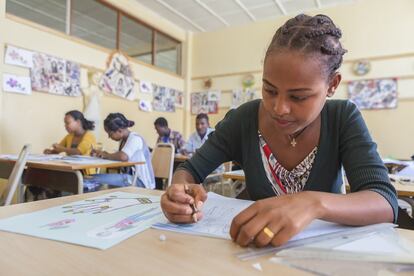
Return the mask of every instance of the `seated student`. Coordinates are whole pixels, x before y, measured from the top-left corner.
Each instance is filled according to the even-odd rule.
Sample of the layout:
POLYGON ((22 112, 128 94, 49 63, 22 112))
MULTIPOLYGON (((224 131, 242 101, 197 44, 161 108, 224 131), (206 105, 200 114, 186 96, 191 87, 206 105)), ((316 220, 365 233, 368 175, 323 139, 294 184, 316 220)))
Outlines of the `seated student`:
MULTIPOLYGON (((196 116, 196 132, 193 133, 185 144, 181 151, 182 154, 187 155, 193 155, 207 140, 210 133, 214 131, 214 129, 210 128, 209 119, 208 115, 204 113, 201 113, 196 116)), ((219 173, 224 171, 224 167, 225 166, 221 165, 215 169, 213 173, 219 173)))
POLYGON ((54 143, 51 149, 45 149, 43 154, 56 154, 64 152, 68 155, 89 155, 93 146, 97 143, 94 135, 92 131, 94 128, 94 122, 87 120, 81 112, 77 110, 73 110, 66 113, 64 118, 65 128, 68 133, 61 141, 60 143, 54 143))
MULTIPOLYGON (((52 149, 44 149, 44 154, 57 154, 64 152, 68 155, 89 155, 94 144, 96 144, 96 140, 92 131, 94 128, 94 122, 87 120, 81 112, 77 110, 73 110, 65 113, 64 120, 65 128, 68 133, 62 140, 60 143, 53 144, 52 149)), ((25 201, 30 201, 56 197, 61 196, 62 192, 49 189, 33 186, 28 186, 25 192, 25 201)), ((47 176, 43 174, 39 176, 40 172, 34 170, 28 169, 26 174, 32 177, 41 177, 47 180, 47 176), (36 176, 32 175, 36 173, 36 176)), ((85 173, 90 174, 95 173, 95 169, 88 169, 85 173)))
POLYGON ((186 155, 192 155, 197 149, 201 147, 208 138, 209 134, 215 130, 212 128, 210 128, 209 119, 208 115, 204 113, 201 113, 196 116, 196 132, 193 133, 189 138, 180 152, 186 155))
POLYGON ((160 117, 155 120, 154 125, 157 132, 159 136, 157 140, 157 143, 171 143, 174 145, 176 153, 180 152, 185 143, 184 139, 183 139, 181 134, 179 132, 171 130, 168 126, 168 124, 167 120, 163 117, 160 117))
MULTIPOLYGON (((256 246, 274 245, 278 246, 286 242, 316 219, 349 225, 364 225, 396 221, 398 207, 396 193, 359 110, 353 103, 347 100, 325 100, 332 97, 341 80, 339 70, 344 52, 340 42, 341 32, 329 17, 324 15, 309 16, 300 14, 288 21, 277 30, 266 53, 264 61, 262 99, 249 102, 234 110, 229 111, 200 149, 175 172, 171 185, 162 197, 161 206, 166 217, 172 222, 185 223, 193 222, 191 209, 189 203, 196 203, 199 208, 208 197, 200 183, 217 165, 230 160, 238 161, 245 173, 247 189, 251 199, 257 200, 233 219, 230 231, 231 238, 242 247, 254 242, 256 246), (342 181, 340 172, 343 165, 352 191, 348 194, 340 194, 342 181), (185 193, 185 183, 190 190, 190 194, 185 193)), ((196 213, 197 219, 202 219, 202 211, 196 213)))
POLYGON ((122 113, 110 113, 104 121, 104 128, 108 135, 112 140, 119 141, 119 151, 112 153, 100 150, 94 150, 91 155, 106 159, 133 162, 142 161, 146 163, 132 167, 124 168, 121 170, 121 174, 95 174, 85 180, 85 187, 93 189, 99 184, 107 184, 113 186, 127 186, 132 185, 133 175, 136 172, 138 176, 136 186, 145 188, 154 189, 155 187, 155 180, 152 166, 150 153, 147 145, 145 141, 141 136, 134 132, 132 132, 128 129, 134 125, 134 122, 129 120, 122 113))

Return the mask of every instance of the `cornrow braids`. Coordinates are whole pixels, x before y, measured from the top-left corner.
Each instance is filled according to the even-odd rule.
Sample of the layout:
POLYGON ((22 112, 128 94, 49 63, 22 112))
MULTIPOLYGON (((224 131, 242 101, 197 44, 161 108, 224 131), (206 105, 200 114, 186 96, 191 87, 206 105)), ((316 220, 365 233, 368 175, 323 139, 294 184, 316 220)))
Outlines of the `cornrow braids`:
POLYGON ((320 15, 312 16, 302 14, 290 19, 276 31, 268 48, 266 53, 266 57, 276 51, 286 49, 300 51, 307 54, 317 54, 321 55, 321 62, 324 66, 325 71, 329 78, 333 76, 340 67, 343 60, 343 56, 347 51, 342 46, 339 40, 342 36, 342 32, 341 31, 328 16, 319 14, 320 15))
POLYGON ((125 129, 133 126, 134 122, 127 119, 123 114, 119 113, 110 113, 106 118, 104 121, 104 126, 105 130, 113 131, 117 131, 119 129, 125 129))

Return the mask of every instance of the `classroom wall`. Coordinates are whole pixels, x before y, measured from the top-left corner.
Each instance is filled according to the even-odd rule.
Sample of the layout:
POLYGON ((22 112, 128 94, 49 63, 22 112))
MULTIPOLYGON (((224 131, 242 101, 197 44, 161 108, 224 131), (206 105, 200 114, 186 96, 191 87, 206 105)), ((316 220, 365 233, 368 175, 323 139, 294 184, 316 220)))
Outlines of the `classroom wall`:
MULTIPOLYGON (((32 144, 32 152, 38 153, 55 142, 59 141, 66 134, 63 123, 64 112, 73 109, 83 110, 83 97, 76 98, 53 95, 35 91, 29 96, 8 93, 1 91, 0 96, 0 153, 17 153, 26 142, 32 144)), ((110 51, 100 47, 26 21, 5 14, 5 0, 0 0, 0 57, 4 56, 5 45, 8 44, 44 53, 77 62, 90 71, 104 71, 110 51)), ((129 101, 119 98, 103 95, 101 99, 101 115, 102 121, 109 112, 123 112, 130 120, 134 120, 136 124, 132 129, 142 135, 151 146, 155 144, 156 134, 152 123, 159 115, 167 118, 172 128, 183 131, 185 114, 184 108, 180 108, 174 113, 164 113, 158 112, 146 113, 139 110, 137 101, 129 101)), ((183 42, 184 46, 183 56, 187 55, 187 33, 181 29, 140 5, 135 0, 108 0, 112 5, 120 7, 158 29, 183 42)), ((152 66, 133 61, 131 63, 135 78, 150 81, 160 85, 169 87, 184 91, 186 86, 185 78, 156 68, 152 66)), ((20 75, 29 75, 29 69, 6 65, 1 60, 0 65, 0 73, 10 73, 20 75)), ((116 143, 110 141, 101 129, 97 140, 104 143, 104 148, 110 150, 118 148, 116 143)), ((183 68, 184 77, 188 74, 187 69, 183 68)), ((150 100, 147 96, 138 96, 150 100)))
MULTIPOLYGON (((349 51, 345 56, 345 60, 341 71, 343 75, 343 81, 336 94, 335 98, 346 98, 346 83, 351 80, 390 77, 397 77, 399 98, 398 108, 390 110, 376 110, 362 111, 364 117, 373 137, 378 144, 379 150, 382 155, 400 158, 409 158, 414 152, 414 126, 412 122, 414 106, 414 38, 412 34, 414 29, 414 1, 410 0, 389 1, 385 0, 359 0, 354 3, 308 13, 312 14, 323 13, 329 15, 343 31, 343 45, 349 51), (361 78, 354 75, 351 70, 353 61, 359 59, 367 59, 371 61, 372 69, 370 73, 361 78)), ((221 119, 230 106, 231 100, 231 89, 241 87, 241 82, 246 73, 252 73, 255 77, 256 83, 255 87, 260 91, 261 86, 262 61, 267 47, 276 29, 282 25, 290 16, 264 21, 244 26, 223 29, 215 32, 195 34, 193 40, 192 91, 204 91, 203 80, 210 76, 213 81, 212 89, 219 89, 223 90, 220 112, 211 116, 213 124, 221 119)), ((190 126, 194 125, 195 116, 191 115, 190 126)))

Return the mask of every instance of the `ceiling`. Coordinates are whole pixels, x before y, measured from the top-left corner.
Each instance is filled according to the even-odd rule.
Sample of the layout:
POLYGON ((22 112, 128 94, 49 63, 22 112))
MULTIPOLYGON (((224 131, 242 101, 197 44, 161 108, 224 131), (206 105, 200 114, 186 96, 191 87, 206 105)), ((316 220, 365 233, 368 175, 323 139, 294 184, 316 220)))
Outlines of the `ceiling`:
POLYGON ((275 18, 286 15, 295 15, 302 12, 314 11, 319 9, 351 3, 355 2, 355 0, 135 0, 159 15, 186 30, 197 32, 205 32, 212 31, 230 26, 242 25, 262 20, 275 18))

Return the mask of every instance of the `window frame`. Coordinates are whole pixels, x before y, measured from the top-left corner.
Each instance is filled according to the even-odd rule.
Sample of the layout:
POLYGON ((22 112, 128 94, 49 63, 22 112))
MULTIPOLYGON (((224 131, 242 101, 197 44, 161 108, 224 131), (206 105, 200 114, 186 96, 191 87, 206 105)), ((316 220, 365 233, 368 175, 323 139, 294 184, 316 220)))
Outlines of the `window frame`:
MULTIPOLYGON (((120 50, 120 41, 122 29, 122 17, 124 16, 133 21, 148 28, 152 31, 151 52, 151 63, 147 63, 134 58, 133 60, 139 63, 146 65, 150 65, 154 67, 159 70, 163 71, 182 77, 182 60, 183 42, 173 37, 153 26, 143 21, 130 13, 119 8, 110 3, 105 0, 92 0, 116 12, 117 16, 116 36, 115 39, 116 50, 120 50), (161 34, 174 42, 178 44, 179 50, 177 52, 178 58, 177 56, 176 72, 160 67, 156 65, 156 38, 157 34, 161 34)), ((25 21, 41 26, 54 32, 61 33, 92 45, 95 45, 101 48, 110 50, 113 50, 78 37, 72 35, 73 9, 73 0, 66 0, 66 14, 65 21, 66 25, 65 32, 60 31, 30 20, 10 13, 10 15, 16 17, 21 18, 25 21)), ((5 0, 7 6, 7 0, 6 1, 5 0)))

